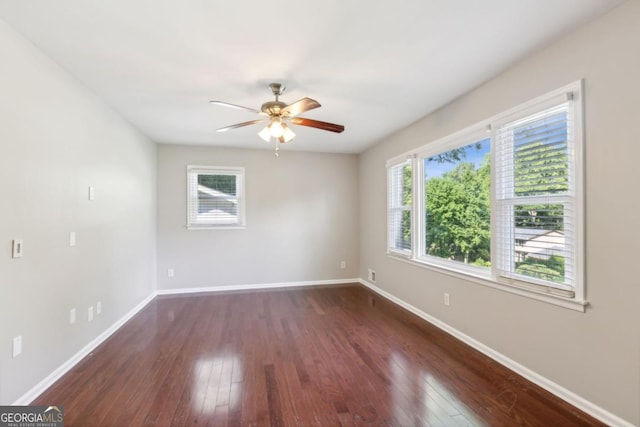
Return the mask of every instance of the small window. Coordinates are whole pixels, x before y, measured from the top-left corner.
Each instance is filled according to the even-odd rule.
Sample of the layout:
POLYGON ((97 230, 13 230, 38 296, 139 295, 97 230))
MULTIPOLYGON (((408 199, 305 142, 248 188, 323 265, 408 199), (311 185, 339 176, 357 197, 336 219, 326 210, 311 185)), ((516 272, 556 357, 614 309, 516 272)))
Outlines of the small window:
POLYGON ((244 203, 244 168, 238 167, 222 167, 188 166, 187 171, 188 190, 187 211, 188 223, 186 228, 193 229, 224 228, 236 228, 245 226, 244 203))

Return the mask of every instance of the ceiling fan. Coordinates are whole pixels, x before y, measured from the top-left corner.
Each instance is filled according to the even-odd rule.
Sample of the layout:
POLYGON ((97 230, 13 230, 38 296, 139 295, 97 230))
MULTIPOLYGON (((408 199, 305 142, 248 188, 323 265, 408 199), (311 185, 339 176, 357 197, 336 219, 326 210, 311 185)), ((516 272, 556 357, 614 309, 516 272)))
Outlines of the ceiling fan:
POLYGON ((316 100, 306 97, 299 100, 291 104, 287 104, 279 100, 279 98, 285 90, 285 86, 279 83, 270 83, 269 87, 275 97, 275 101, 270 101, 266 102, 262 105, 260 110, 220 101, 209 101, 212 104, 249 111, 266 117, 262 119, 258 119, 236 124, 217 129, 217 132, 223 132, 242 127, 260 123, 268 122, 265 128, 257 134, 268 143, 273 137, 276 142, 276 155, 278 150, 278 143, 286 143, 291 141, 295 137, 295 133, 287 126, 287 123, 315 128, 333 132, 340 133, 344 131, 344 126, 336 124, 299 117, 297 115, 322 106, 316 100))

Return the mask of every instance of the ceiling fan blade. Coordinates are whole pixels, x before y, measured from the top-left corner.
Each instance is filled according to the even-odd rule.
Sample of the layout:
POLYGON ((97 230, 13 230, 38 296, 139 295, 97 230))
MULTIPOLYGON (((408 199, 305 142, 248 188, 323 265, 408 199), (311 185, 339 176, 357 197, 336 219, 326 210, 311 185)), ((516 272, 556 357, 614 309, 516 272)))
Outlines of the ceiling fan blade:
POLYGON ((306 97, 288 105, 281 110, 283 114, 289 117, 294 117, 301 113, 317 108, 321 106, 317 101, 307 97, 306 97))
POLYGON ((264 119, 256 119, 258 120, 254 120, 236 124, 221 128, 220 128, 215 131, 219 132, 222 132, 242 127, 243 127, 267 121, 264 119))
POLYGON ((335 132, 340 133, 344 131, 344 126, 336 124, 315 120, 304 118, 299 117, 295 117, 291 119, 291 123, 293 124, 310 127, 317 128, 323 130, 335 132))
POLYGON ((258 110, 253 108, 241 106, 234 104, 229 103, 220 101, 210 101, 211 104, 227 107, 249 111, 260 115, 261 111, 258 110))

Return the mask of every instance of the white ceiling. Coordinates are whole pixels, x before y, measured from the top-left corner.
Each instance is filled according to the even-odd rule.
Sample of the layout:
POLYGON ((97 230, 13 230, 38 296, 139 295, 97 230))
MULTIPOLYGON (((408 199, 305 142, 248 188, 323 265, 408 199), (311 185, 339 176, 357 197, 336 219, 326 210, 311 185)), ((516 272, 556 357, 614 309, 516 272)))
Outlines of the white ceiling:
POLYGON ((623 2, 619 0, 323 0, 308 1, 204 0, 60 0, 56 1, 0 0, 0 18, 7 22, 155 142, 259 148, 270 148, 256 134, 263 126, 257 125, 217 134, 217 128, 258 118, 249 112, 210 105, 208 100, 220 100, 255 108, 273 98, 267 84, 273 81, 282 82, 288 87, 281 100, 289 103, 306 96, 317 99, 323 106, 301 116, 342 124, 347 128, 341 135, 295 125, 296 139, 286 149, 357 153, 491 78, 516 61, 572 29, 623 2))

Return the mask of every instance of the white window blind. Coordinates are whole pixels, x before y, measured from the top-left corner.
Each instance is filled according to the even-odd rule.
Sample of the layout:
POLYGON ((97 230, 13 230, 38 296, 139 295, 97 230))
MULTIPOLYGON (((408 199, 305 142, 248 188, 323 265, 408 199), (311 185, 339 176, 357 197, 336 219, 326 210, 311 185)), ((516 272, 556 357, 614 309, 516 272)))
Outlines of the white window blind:
POLYGON ((412 211, 413 187, 412 182, 413 178, 411 161, 407 161, 394 165, 388 167, 388 251, 410 255, 412 247, 412 211))
POLYGON ((244 214, 244 168, 232 167, 220 167, 188 166, 187 171, 188 190, 187 205, 188 228, 192 229, 203 228, 212 228, 237 227, 245 225, 244 214))
POLYGON ((497 253, 495 258, 498 275, 503 279, 515 285, 533 287, 548 293, 573 297, 576 280, 575 270, 576 264, 576 202, 574 149, 575 145, 573 103, 570 96, 565 95, 563 100, 555 105, 502 124, 496 130, 495 136, 496 218, 497 253))

